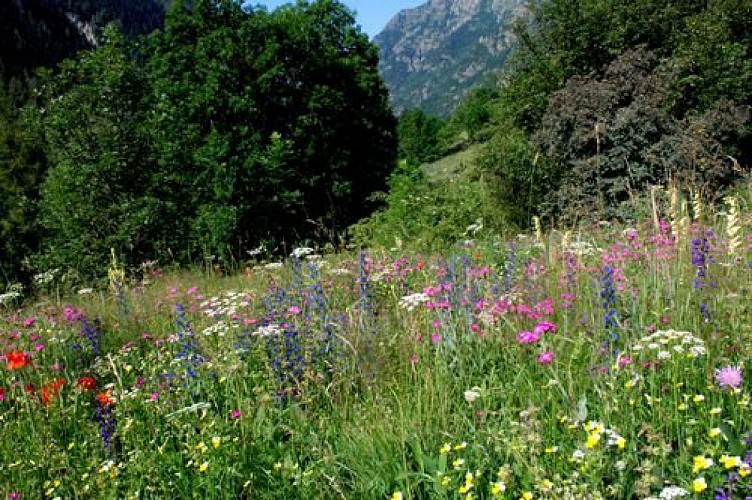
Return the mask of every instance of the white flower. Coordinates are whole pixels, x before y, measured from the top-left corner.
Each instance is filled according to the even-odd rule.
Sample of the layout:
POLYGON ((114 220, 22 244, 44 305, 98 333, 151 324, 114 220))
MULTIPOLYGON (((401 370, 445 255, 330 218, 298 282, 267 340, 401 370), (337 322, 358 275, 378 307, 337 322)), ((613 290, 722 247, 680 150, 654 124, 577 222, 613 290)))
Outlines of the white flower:
POLYGON ((689 496, 689 492, 682 488, 675 486, 670 486, 663 489, 659 495, 659 498, 668 500, 685 496, 689 496))
POLYGON ((671 357, 671 353, 668 351, 659 351, 657 355, 657 358, 660 360, 670 359, 671 357))
POLYGON ((282 268, 284 264, 280 262, 277 262, 273 263, 265 264, 264 269, 269 270, 277 270, 282 268))
POLYGON ((481 394, 480 392, 480 388, 474 386, 471 390, 464 391, 464 396, 465 400, 469 403, 473 403, 481 394))
POLYGON ((299 247, 301 248, 296 248, 292 251, 291 256, 292 257, 298 259, 300 259, 305 256, 313 253, 314 249, 306 247, 299 247))
POLYGON ((254 334, 260 336, 265 336, 263 337, 270 336, 279 335, 283 333, 283 329, 279 325, 272 324, 265 326, 260 326, 254 334))
POLYGON ((341 268, 337 268, 329 271, 330 274, 338 276, 347 275, 351 274, 351 271, 347 269, 341 268))
POLYGON ((0 294, 0 305, 4 305, 22 296, 21 295, 21 294, 17 292, 7 292, 9 293, 0 294))
POLYGON ((428 302, 430 299, 427 294, 423 293, 413 293, 415 294, 408 295, 401 298, 399 302, 399 307, 403 308, 409 311, 412 311, 422 304, 428 302))
POLYGON ((76 292, 80 295, 85 295, 93 293, 93 289, 91 288, 83 288, 77 291, 79 292, 76 292))

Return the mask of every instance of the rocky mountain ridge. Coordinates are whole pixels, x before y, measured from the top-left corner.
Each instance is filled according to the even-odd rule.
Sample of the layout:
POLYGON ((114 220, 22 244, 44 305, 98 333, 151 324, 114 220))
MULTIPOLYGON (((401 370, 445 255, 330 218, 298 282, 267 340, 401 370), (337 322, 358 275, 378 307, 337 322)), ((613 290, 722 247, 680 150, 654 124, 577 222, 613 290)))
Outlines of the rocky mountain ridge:
POLYGON ((374 39, 381 52, 381 72, 390 90, 395 111, 418 107, 431 114, 444 115, 450 112, 468 90, 484 81, 491 81, 503 66, 514 39, 512 29, 513 21, 526 12, 526 0, 429 0, 425 5, 399 12, 374 39))

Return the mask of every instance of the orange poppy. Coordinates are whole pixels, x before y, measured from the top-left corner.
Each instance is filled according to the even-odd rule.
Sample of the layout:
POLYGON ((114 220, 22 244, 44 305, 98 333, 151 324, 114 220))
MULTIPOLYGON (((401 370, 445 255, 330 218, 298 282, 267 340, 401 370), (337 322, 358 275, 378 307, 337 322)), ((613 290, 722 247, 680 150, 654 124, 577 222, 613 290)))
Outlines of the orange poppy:
POLYGON ((46 406, 51 406, 52 400, 58 396, 61 388, 65 383, 65 379, 61 378, 58 378, 53 381, 47 384, 40 389, 40 396, 42 403, 46 406))
POLYGON ((78 379, 76 385, 80 388, 87 391, 91 391, 96 390, 97 386, 97 382, 94 378, 89 376, 85 376, 78 379))
POLYGON ((10 370, 14 370, 22 368, 29 364, 30 360, 30 356, 22 351, 13 351, 6 354, 5 353, 5 357, 7 362, 7 368, 10 370))
POLYGON ((113 405, 115 402, 114 398, 112 398, 110 389, 104 392, 100 392, 96 394, 96 398, 101 406, 106 406, 113 405))

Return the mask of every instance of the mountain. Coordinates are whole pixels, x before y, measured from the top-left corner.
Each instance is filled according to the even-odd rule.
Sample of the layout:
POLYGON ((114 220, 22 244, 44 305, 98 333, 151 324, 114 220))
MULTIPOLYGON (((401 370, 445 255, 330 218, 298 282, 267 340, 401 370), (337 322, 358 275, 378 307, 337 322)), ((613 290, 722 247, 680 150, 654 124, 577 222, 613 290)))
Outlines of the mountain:
POLYGON ((36 67, 53 65, 70 56, 80 49, 92 47, 96 42, 97 33, 106 24, 114 22, 128 35, 136 35, 150 32, 163 25, 166 1, 162 0, 0 0, 0 72, 7 78, 15 77, 28 78, 36 67))
POLYGON ((513 40, 512 26, 515 19, 526 12, 526 0, 429 0, 425 5, 399 12, 374 39, 381 52, 380 70, 390 91, 395 111, 418 107, 431 114, 447 115, 469 89, 485 81, 492 81, 503 66, 513 40))

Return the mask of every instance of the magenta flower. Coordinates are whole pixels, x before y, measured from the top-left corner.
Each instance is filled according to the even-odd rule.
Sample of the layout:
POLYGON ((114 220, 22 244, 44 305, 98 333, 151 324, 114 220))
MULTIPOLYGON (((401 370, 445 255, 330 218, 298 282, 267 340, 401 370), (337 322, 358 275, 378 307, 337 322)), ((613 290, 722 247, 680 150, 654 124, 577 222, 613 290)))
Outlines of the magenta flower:
POLYGON ((442 338, 442 336, 438 333, 433 333, 431 336, 431 341, 433 344, 437 344, 441 342, 442 338))
POLYGON ((231 418, 235 419, 239 419, 241 416, 242 415, 241 410, 237 409, 230 412, 230 414, 231 418))
POLYGON ((27 317, 23 322, 24 327, 31 327, 35 325, 37 321, 36 318, 32 317, 27 317))
POLYGON ((545 365, 550 364, 554 359, 554 352, 549 350, 540 354, 538 358, 538 362, 545 365))
POLYGON ((537 324, 533 331, 541 335, 545 333, 551 332, 552 333, 556 333, 558 329, 556 325, 551 322, 545 321, 537 324))
POLYGON ((519 343, 524 344, 531 344, 535 343, 539 341, 542 335, 542 333, 534 331, 533 332, 527 331, 523 331, 518 334, 517 339, 519 343))
POLYGON ((301 308, 298 306, 293 305, 288 308, 288 313, 295 315, 297 315, 301 313, 301 308))
POLYGON ((731 366, 727 366, 722 368, 716 369, 715 374, 716 380, 720 388, 728 387, 732 389, 738 389, 742 384, 743 380, 742 369, 738 367, 731 366))

